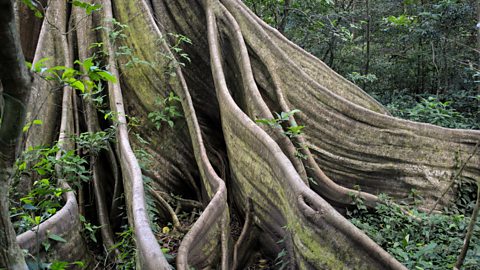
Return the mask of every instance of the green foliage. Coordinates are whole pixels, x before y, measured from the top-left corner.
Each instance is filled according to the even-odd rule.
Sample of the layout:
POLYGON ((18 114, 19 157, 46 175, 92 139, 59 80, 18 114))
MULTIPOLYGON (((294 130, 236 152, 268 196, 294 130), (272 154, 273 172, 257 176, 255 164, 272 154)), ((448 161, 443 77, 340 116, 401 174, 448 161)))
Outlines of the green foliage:
POLYGON ((33 121, 27 122, 23 128, 22 132, 27 132, 32 126, 37 125, 42 125, 43 123, 44 122, 38 119, 34 119, 33 121))
MULTIPOLYGON (((437 97, 431 96, 427 98, 421 98, 420 103, 410 102, 410 104, 415 104, 408 109, 408 101, 406 102, 400 99, 391 103, 387 107, 389 108, 393 115, 410 120, 428 123, 450 128, 462 128, 467 129, 478 128, 480 127, 474 116, 466 117, 464 115, 470 116, 466 113, 462 114, 453 107, 453 101, 440 101, 437 97)), ((478 110, 477 113, 477 118, 478 116, 478 110)))
POLYGON ((40 5, 36 0, 22 0, 22 4, 23 2, 30 10, 34 12, 34 15, 38 18, 43 18, 43 9, 40 5))
POLYGON ((86 239, 90 239, 92 242, 97 243, 97 240, 95 235, 97 231, 101 226, 92 225, 91 223, 86 220, 86 218, 82 215, 79 216, 81 222, 83 226, 83 232, 86 239))
MULTIPOLYGON (((466 231, 470 218, 463 215, 449 212, 441 214, 428 214, 420 211, 415 207, 401 206, 382 194, 380 203, 373 211, 368 211, 364 204, 357 198, 354 208, 348 210, 347 215, 352 223, 361 229, 370 237, 409 269, 452 269, 462 246, 466 231)), ((480 256, 480 245, 475 244, 470 247, 463 269, 477 269, 480 256)), ((476 223, 472 243, 480 243, 480 222, 476 223)))
POLYGON ((183 50, 182 46, 186 45, 190 45, 192 44, 191 40, 187 37, 183 35, 175 33, 168 33, 168 37, 170 37, 171 43, 167 41, 168 46, 170 51, 172 52, 173 56, 168 53, 158 53, 168 61, 167 67, 165 70, 165 75, 172 77, 176 77, 176 69, 179 67, 185 67, 186 63, 190 63, 191 60, 188 54, 183 50))
POLYGON ((87 15, 89 15, 94 11, 96 11, 102 8, 103 7, 99 4, 92 4, 87 2, 76 0, 74 0, 70 3, 74 4, 72 5, 78 7, 85 9, 87 15))
POLYGON ((108 36, 113 45, 117 44, 115 43, 117 42, 127 38, 127 36, 124 32, 127 28, 128 30, 128 25, 122 23, 113 18, 111 19, 104 20, 107 22, 111 22, 112 26, 113 27, 100 26, 93 29, 96 31, 103 31, 108 34, 108 36))
MULTIPOLYGON (((14 178, 14 182, 18 184, 24 176, 35 180, 31 189, 25 196, 20 197, 18 201, 11 199, 11 212, 14 225, 18 233, 23 232, 44 221, 57 212, 62 205, 62 196, 67 190, 58 187, 57 180, 63 179, 72 185, 78 186, 83 181, 89 181, 89 173, 85 166, 87 162, 73 151, 60 151, 58 144, 51 147, 29 147, 20 157, 16 162, 14 178)), ((15 189, 13 193, 15 196, 15 189)))
POLYGON ((371 74, 363 75, 357 72, 351 72, 353 73, 348 74, 347 78, 353 82, 357 84, 364 83, 371 83, 376 81, 379 79, 373 74, 371 74))
POLYGON ((416 20, 414 17, 405 15, 406 14, 402 14, 399 16, 394 16, 392 15, 387 18, 384 18, 385 21, 389 23, 393 26, 409 26, 416 22, 416 20))
POLYGON ((163 124, 166 123, 172 128, 174 127, 174 120, 182 116, 182 115, 177 106, 181 102, 180 97, 176 96, 174 92, 170 92, 166 98, 162 99, 157 99, 155 102, 156 105, 160 107, 160 110, 151 112, 148 114, 148 118, 154 125, 157 130, 160 130, 163 124))
MULTIPOLYGON (((456 94, 462 92, 474 93, 478 85, 479 71, 477 45, 475 40, 476 10, 475 1, 458 1, 448 0, 430 1, 408 0, 401 1, 395 0, 376 1, 370 0, 368 6, 363 2, 341 0, 337 1, 288 1, 265 0, 258 1, 244 0, 247 5, 266 22, 282 31, 288 38, 323 61, 341 75, 365 87, 368 92, 377 96, 384 105, 396 101, 390 98, 400 91, 406 95, 427 97, 431 95, 447 96, 446 100, 458 101, 456 94), (366 50, 367 42, 370 46, 368 55, 366 50), (282 24, 286 20, 285 27, 281 30, 282 24), (370 67, 366 71, 367 59, 370 67)), ((479 105, 478 101, 456 110, 463 114, 466 109, 478 109, 479 105)))
POLYGON ((60 209, 62 205, 62 194, 68 190, 56 187, 56 185, 50 182, 49 178, 44 178, 34 182, 33 186, 30 192, 11 207, 10 211, 13 222, 14 228, 16 228, 17 234, 19 234, 31 229, 44 221, 56 213, 58 209, 60 209))
POLYGON ((286 259, 286 257, 287 253, 285 249, 282 249, 277 255, 277 256, 274 261, 274 265, 275 269, 282 270, 287 268, 288 266, 288 262, 286 259))
MULTIPOLYGON (((33 11, 35 16, 39 18, 43 18, 44 14, 44 9, 45 9, 38 0, 22 0, 22 4, 23 3, 32 11, 33 11)), ((92 13, 93 12, 98 10, 102 8, 103 7, 99 4, 92 4, 87 2, 76 0, 74 0, 70 2, 74 6, 81 8, 85 10, 87 15, 91 15, 92 13)))
POLYGON ((30 70, 48 81, 54 81, 63 86, 69 86, 83 93, 89 93, 94 89, 98 89, 101 82, 102 81, 116 82, 116 78, 112 74, 105 70, 94 64, 94 58, 88 58, 82 61, 76 59, 75 63, 83 67, 84 73, 71 67, 60 66, 46 67, 46 62, 50 60, 50 58, 43 58, 33 65, 30 63, 26 63, 30 70))
POLYGON ((119 252, 118 261, 115 269, 128 270, 133 269, 137 269, 135 268, 136 256, 136 251, 133 234, 133 229, 125 225, 122 232, 117 233, 118 238, 116 244, 112 246, 112 250, 117 248, 119 252))
POLYGON ((298 136, 302 134, 304 126, 294 125, 290 125, 286 127, 286 130, 284 130, 282 125, 289 122, 289 118, 295 114, 296 113, 300 112, 300 110, 296 109, 295 109, 288 112, 282 112, 279 114, 275 112, 276 117, 271 119, 256 119, 255 122, 260 124, 267 125, 270 127, 282 129, 282 133, 286 136, 290 138, 292 138, 298 136))
POLYGON ((87 132, 81 133, 77 136, 72 136, 72 139, 76 142, 79 149, 84 149, 86 154, 92 154, 97 157, 101 150, 108 150, 108 146, 111 141, 115 138, 116 126, 112 126, 102 131, 94 132, 87 132))
MULTIPOLYGON (((129 28, 127 24, 122 23, 113 18, 105 21, 107 22, 111 22, 111 26, 100 26, 95 28, 94 30, 99 31, 103 31, 107 34, 110 41, 115 50, 114 55, 117 59, 121 60, 122 63, 125 67, 130 68, 137 64, 144 65, 153 66, 153 64, 147 61, 143 60, 139 58, 134 54, 133 49, 125 45, 120 44, 128 38, 126 32, 129 28)), ((91 45, 99 49, 103 49, 103 43, 96 43, 91 45)), ((101 50, 101 54, 107 55, 107 52, 101 50)))
POLYGON ((174 44, 169 46, 171 51, 176 55, 178 55, 179 59, 178 65, 185 66, 185 62, 191 62, 191 60, 188 55, 181 47, 182 45, 187 44, 192 45, 192 41, 187 37, 183 35, 176 33, 168 33, 168 35, 174 39, 174 44))
MULTIPOLYGON (((286 125, 290 123, 290 117, 297 113, 301 111, 297 109, 295 109, 288 112, 282 112, 279 114, 275 112, 275 118, 269 119, 256 119, 255 122, 260 124, 269 126, 269 127, 278 129, 282 130, 282 134, 286 136, 291 139, 292 139, 303 134, 303 130, 305 126, 294 123, 293 125, 286 125)), ((301 144, 296 141, 293 141, 295 148, 295 156, 300 159, 307 159, 308 157, 304 152, 304 150, 308 149, 308 145, 301 144)), ((314 184, 317 184, 313 178, 307 179, 314 184)))

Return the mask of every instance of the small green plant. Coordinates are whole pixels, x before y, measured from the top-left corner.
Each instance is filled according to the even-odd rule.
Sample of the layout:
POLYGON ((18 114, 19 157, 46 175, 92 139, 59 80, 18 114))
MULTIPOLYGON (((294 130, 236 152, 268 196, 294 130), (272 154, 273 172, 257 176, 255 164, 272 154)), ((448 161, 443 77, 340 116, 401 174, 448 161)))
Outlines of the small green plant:
MULTIPOLYGON (((299 136, 303 134, 303 130, 305 126, 301 125, 288 125, 285 129, 284 126, 285 124, 289 123, 289 118, 296 113, 301 112, 297 108, 288 112, 282 112, 279 114, 275 112, 275 118, 269 119, 256 119, 255 122, 261 124, 266 125, 272 128, 280 129, 282 130, 282 134, 286 136, 291 139, 299 136)), ((309 157, 303 152, 308 149, 308 146, 304 144, 298 142, 294 142, 295 146, 295 156, 299 159, 305 160, 309 157)), ((312 183, 317 184, 313 180, 312 183)))
POLYGON ((72 139, 76 142, 79 149, 83 149, 86 154, 91 154, 97 157, 101 150, 108 150, 108 146, 110 141, 111 141, 115 138, 116 126, 112 126, 102 131, 94 132, 86 132, 82 133, 77 136, 72 136, 72 139))
POLYGON ((182 116, 182 115, 178 109, 177 104, 182 100, 172 92, 164 99, 158 100, 154 103, 161 108, 161 110, 150 112, 148 115, 149 120, 152 122, 157 130, 160 130, 163 124, 167 123, 172 129, 174 125, 174 120, 182 116))
POLYGON ((90 239, 92 242, 97 243, 97 240, 95 234, 96 234, 97 230, 101 228, 101 226, 92 225, 91 223, 87 221, 85 217, 82 215, 79 216, 81 222, 83 226, 83 232, 86 239, 90 239))
POLYGON ((168 36, 173 39, 173 45, 169 45, 169 49, 173 54, 173 56, 167 53, 159 53, 163 58, 167 59, 168 63, 165 73, 167 76, 174 77, 176 76, 176 69, 179 67, 185 67, 186 63, 192 62, 189 56, 181 47, 185 44, 192 44, 191 40, 187 37, 183 35, 175 33, 168 33, 168 36))
POLYGON ((24 126, 22 131, 25 133, 26 132, 28 132, 31 127, 37 125, 42 125, 43 123, 44 122, 38 119, 35 119, 31 121, 26 123, 24 126))
POLYGON ((10 201, 12 206, 11 211, 17 233, 23 232, 39 224, 54 214, 61 206, 62 196, 67 190, 58 187, 57 179, 63 179, 73 185, 79 185, 81 181, 89 181, 89 172, 85 169, 86 160, 75 154, 75 151, 60 151, 58 144, 51 147, 29 147, 20 157, 16 162, 13 189, 20 182, 21 178, 25 176, 35 180, 29 193, 24 196, 20 197, 18 201, 14 200, 10 201))
POLYGON ((88 58, 82 61, 76 59, 75 63, 83 67, 84 73, 71 67, 60 66, 48 67, 44 64, 51 58, 44 58, 33 64, 26 62, 28 68, 33 72, 37 74, 42 78, 48 81, 54 81, 63 86, 69 86, 83 93, 90 93, 94 89, 98 88, 98 82, 105 81, 116 82, 116 78, 112 74, 105 70, 94 64, 94 58, 88 58))
POLYGON ((288 265, 288 262, 286 261, 285 260, 287 253, 285 249, 282 249, 277 255, 277 256, 274 261, 274 265, 276 269, 283 270, 281 269, 286 269, 288 265))
POLYGON ((126 270, 135 269, 136 263, 136 251, 133 234, 133 229, 127 225, 123 225, 123 231, 117 234, 118 238, 116 244, 112 246, 112 250, 117 248, 119 252, 118 261, 116 269, 126 270))
POLYGON ((282 129, 282 133, 288 137, 291 138, 301 135, 303 131, 304 126, 298 125, 292 125, 287 127, 285 131, 282 126, 282 124, 289 122, 289 118, 295 114, 296 113, 300 112, 300 110, 296 109, 295 109, 288 112, 275 113, 276 117, 271 119, 256 119, 255 122, 261 124, 268 125, 269 127, 282 129))
POLYGON ((361 83, 372 83, 378 80, 379 79, 375 76, 377 75, 371 74, 363 75, 357 72, 353 72, 347 75, 347 76, 349 80, 356 84, 361 83))
POLYGON ((61 197, 67 190, 58 187, 47 178, 35 181, 30 192, 19 200, 10 211, 14 226, 16 228, 17 234, 22 233, 33 228, 33 227, 38 225, 56 213, 58 209, 62 207, 62 199, 61 197))
MULTIPOLYGON (((128 68, 132 67, 137 64, 153 66, 153 64, 147 61, 143 60, 134 55, 133 49, 128 46, 124 45, 116 45, 129 38, 125 32, 129 28, 127 24, 123 24, 115 19, 110 19, 105 22, 111 22, 112 27, 100 26, 95 28, 94 30, 99 31, 103 31, 107 34, 112 45, 115 49, 114 53, 116 58, 122 61, 123 65, 128 68)), ((103 43, 96 43, 92 45, 99 49, 103 49, 103 43)), ((101 50, 101 54, 107 55, 107 51, 101 50)))

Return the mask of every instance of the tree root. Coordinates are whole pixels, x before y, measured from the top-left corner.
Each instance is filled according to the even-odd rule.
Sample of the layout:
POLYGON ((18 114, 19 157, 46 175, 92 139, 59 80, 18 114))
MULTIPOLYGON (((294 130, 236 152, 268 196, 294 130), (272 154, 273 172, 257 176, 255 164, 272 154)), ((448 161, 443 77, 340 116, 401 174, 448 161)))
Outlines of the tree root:
POLYGON ((244 224, 240 235, 234 246, 233 254, 232 269, 237 269, 241 265, 246 265, 240 262, 244 262, 244 258, 247 257, 249 251, 249 247, 253 244, 250 242, 256 238, 255 228, 253 228, 253 212, 251 200, 247 200, 247 203, 244 224))
MULTIPOLYGON (((108 82, 111 110, 116 114, 118 122, 117 129, 117 142, 119 151, 127 205, 128 209, 129 223, 133 228, 136 242, 138 261, 139 266, 146 269, 169 269, 169 265, 164 256, 160 248, 150 227, 147 214, 145 208, 145 196, 141 171, 137 161, 129 143, 125 110, 123 106, 122 94, 120 86, 118 82, 114 83, 108 82)), ((108 64, 110 71, 116 78, 120 78, 116 65, 114 48, 108 37, 104 37, 104 43, 108 52, 108 64)), ((108 21, 106 21, 107 27, 113 30, 112 21, 112 6, 109 0, 102 1, 104 16, 108 21)))
POLYGON ((162 196, 157 192, 151 189, 150 192, 154 197, 161 205, 164 210, 168 212, 171 217, 172 223, 173 223, 173 227, 180 232, 187 232, 188 230, 183 227, 180 222, 176 214, 176 213, 166 200, 162 198, 162 196))

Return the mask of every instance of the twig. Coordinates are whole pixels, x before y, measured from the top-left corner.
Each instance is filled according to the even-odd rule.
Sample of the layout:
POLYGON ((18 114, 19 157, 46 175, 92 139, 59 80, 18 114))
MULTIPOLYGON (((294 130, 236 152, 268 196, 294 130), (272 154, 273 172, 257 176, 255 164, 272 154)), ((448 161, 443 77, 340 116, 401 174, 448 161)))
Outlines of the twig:
POLYGON ((456 180, 460 177, 464 169, 472 157, 477 153, 479 146, 480 142, 477 142, 473 151, 467 159, 462 165, 458 172, 456 174, 453 178, 451 182, 447 188, 446 188, 442 194, 437 200, 434 205, 430 210, 428 214, 429 216, 437 206, 440 201, 450 189, 454 185, 455 181, 456 180))
POLYGON ((477 219, 480 206, 480 184, 478 181, 477 184, 477 197, 475 206, 473 210, 472 216, 469 224, 462 249, 460 255, 458 256, 456 264, 454 268, 456 270, 460 269, 463 263, 467 253, 473 233, 475 224, 477 219))
POLYGON ((168 212, 171 216, 173 225, 174 228, 181 232, 186 232, 187 230, 181 226, 181 224, 178 219, 178 218, 173 209, 163 197, 153 189, 150 189, 150 191, 155 198, 155 199, 159 201, 162 205, 168 212))

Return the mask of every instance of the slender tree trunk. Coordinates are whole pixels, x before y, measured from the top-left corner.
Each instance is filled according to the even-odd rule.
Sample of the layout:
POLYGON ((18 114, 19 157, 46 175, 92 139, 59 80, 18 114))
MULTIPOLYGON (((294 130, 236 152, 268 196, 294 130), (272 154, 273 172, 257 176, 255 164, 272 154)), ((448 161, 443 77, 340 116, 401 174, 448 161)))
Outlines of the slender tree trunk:
MULTIPOLYGON (((367 77, 370 71, 370 59, 371 33, 371 16, 370 11, 371 13, 370 6, 370 0, 366 0, 366 15, 367 19, 366 34, 366 45, 365 62, 364 75, 367 77)), ((363 85, 363 89, 366 90, 367 85, 367 81, 364 81, 363 85)))
MULTIPOLYGON (((480 1, 476 1, 476 15, 477 19, 476 30, 477 28, 476 34, 477 46, 477 50, 480 51, 480 1)), ((477 71, 480 72, 480 53, 478 53, 479 56, 477 64, 477 71)), ((480 93, 480 83, 477 83, 477 91, 479 95, 480 93)))
POLYGON ((284 2, 282 16, 279 24, 277 28, 279 31, 279 32, 283 34, 285 30, 286 25, 288 21, 288 14, 289 16, 291 1, 293 0, 285 0, 284 2))

